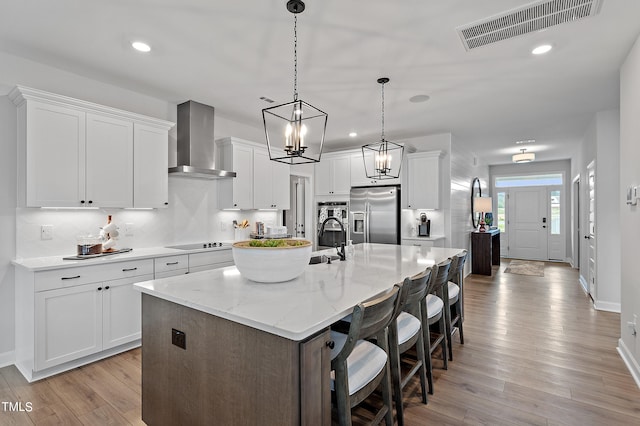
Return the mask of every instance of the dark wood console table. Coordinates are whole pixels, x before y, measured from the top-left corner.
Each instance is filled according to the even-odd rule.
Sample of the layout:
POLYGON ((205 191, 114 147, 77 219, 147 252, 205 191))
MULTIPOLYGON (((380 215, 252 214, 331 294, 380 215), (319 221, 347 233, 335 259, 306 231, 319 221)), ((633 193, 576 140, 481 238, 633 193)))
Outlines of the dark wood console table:
POLYGON ((499 229, 494 229, 483 232, 475 231, 471 233, 471 242, 472 274, 492 275, 492 265, 500 265, 500 233, 499 229))

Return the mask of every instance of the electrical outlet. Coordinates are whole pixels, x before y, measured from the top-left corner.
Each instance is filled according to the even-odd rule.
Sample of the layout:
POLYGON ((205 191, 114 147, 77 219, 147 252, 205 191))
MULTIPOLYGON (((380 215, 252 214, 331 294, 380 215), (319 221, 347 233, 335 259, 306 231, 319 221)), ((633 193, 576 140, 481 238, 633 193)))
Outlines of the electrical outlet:
POLYGON ((172 344, 186 350, 186 334, 183 332, 172 328, 172 344))
POLYGON ((42 225, 41 228, 41 240, 52 240, 53 238, 53 225, 42 225))
POLYGON ((125 223, 124 228, 124 232, 125 236, 134 236, 134 224, 132 223, 125 223))
POLYGON ((220 224, 220 231, 222 232, 226 232, 227 230, 227 223, 223 221, 221 221, 220 224))

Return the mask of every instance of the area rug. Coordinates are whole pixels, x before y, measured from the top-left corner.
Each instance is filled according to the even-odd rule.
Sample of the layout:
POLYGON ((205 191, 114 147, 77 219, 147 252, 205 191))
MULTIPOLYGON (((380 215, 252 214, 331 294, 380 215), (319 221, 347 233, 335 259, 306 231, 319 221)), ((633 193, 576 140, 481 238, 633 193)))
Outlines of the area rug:
POLYGON ((544 277, 544 262, 537 261, 517 260, 511 260, 510 264, 505 268, 504 272, 509 273, 523 275, 544 277))

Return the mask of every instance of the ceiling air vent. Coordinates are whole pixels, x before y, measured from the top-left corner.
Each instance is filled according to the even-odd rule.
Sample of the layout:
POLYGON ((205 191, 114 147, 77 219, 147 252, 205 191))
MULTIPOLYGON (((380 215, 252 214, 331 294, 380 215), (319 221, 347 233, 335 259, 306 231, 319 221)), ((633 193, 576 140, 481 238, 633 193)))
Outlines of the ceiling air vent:
POLYGON ((547 0, 545 1, 538 1, 473 23, 458 27, 457 30, 467 51, 486 45, 548 28, 557 25, 582 19, 598 14, 603 0, 547 0))

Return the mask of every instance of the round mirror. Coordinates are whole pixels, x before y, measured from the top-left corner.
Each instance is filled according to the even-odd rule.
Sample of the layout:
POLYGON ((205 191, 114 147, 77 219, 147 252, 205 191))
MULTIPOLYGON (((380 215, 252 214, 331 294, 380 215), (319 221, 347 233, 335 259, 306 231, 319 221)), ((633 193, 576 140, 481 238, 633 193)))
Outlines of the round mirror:
POLYGON ((475 177, 472 182, 471 189, 471 210, 472 224, 474 229, 478 229, 477 228, 481 219, 481 213, 474 213, 474 199, 477 197, 481 197, 482 195, 481 187, 479 178, 475 177))

